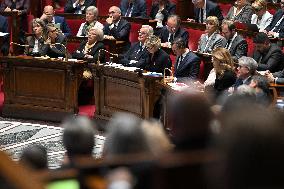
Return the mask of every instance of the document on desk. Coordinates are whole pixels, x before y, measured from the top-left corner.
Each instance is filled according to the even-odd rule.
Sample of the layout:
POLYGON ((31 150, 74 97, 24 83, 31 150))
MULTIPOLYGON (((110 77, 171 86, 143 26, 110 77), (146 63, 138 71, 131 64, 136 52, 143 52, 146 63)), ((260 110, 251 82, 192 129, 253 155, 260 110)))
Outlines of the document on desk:
POLYGON ((179 82, 174 82, 176 83, 167 83, 172 89, 178 91, 182 91, 190 87, 187 85, 187 84, 179 82))
POLYGON ((8 35, 10 33, 6 33, 0 32, 0 37, 2 37, 8 35))

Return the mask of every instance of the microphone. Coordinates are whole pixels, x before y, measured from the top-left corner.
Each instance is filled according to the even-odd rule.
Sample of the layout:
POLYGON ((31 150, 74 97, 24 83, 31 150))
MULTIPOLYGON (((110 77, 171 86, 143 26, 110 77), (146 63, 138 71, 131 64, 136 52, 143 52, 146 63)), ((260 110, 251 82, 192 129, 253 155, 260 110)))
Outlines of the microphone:
MULTIPOLYGON (((100 57, 101 51, 104 51, 113 56, 119 57, 118 56, 118 54, 112 53, 104 49, 100 49, 98 54, 98 58, 97 63, 99 66, 100 62, 100 57)), ((109 62, 112 62, 112 58, 114 57, 110 57, 109 62)))
POLYGON ((63 47, 64 47, 65 53, 64 51, 65 55, 65 61, 68 62, 68 58, 67 49, 65 45, 61 43, 53 43, 55 44, 50 44, 51 46, 60 45, 63 47))
POLYGON ((23 47, 29 47, 30 45, 25 44, 21 44, 13 42, 10 42, 10 45, 14 44, 15 45, 23 47))

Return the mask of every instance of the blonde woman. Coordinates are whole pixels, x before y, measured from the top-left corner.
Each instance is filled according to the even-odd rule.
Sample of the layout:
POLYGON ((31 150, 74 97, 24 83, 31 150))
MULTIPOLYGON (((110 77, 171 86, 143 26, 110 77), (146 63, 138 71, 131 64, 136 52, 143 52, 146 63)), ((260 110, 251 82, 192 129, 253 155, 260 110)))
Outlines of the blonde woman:
POLYGON ((251 20, 251 24, 256 24, 258 27, 260 31, 264 31, 266 27, 270 25, 271 21, 272 21, 273 15, 268 12, 267 9, 267 4, 266 0, 256 0, 252 5, 253 8, 255 12, 255 14, 253 14, 251 20))
POLYGON ((214 85, 214 89, 215 91, 216 97, 218 96, 230 87, 235 84, 236 78, 236 74, 234 68, 234 62, 228 50, 224 48, 216 48, 212 53, 212 61, 215 73, 216 73, 216 77, 214 85))
POLYGON ((225 38, 219 34, 219 22, 217 17, 213 16, 209 16, 206 21, 206 27, 205 34, 202 34, 200 38, 198 47, 197 51, 201 53, 211 53, 212 51, 213 50, 218 47, 225 47, 225 46, 227 42, 225 38))
POLYGON ((98 28, 103 30, 103 24, 97 21, 98 11, 98 9, 94 6, 89 6, 86 10, 86 22, 82 23, 78 31, 76 36, 78 37, 82 37, 87 36, 90 29, 91 28, 98 28))

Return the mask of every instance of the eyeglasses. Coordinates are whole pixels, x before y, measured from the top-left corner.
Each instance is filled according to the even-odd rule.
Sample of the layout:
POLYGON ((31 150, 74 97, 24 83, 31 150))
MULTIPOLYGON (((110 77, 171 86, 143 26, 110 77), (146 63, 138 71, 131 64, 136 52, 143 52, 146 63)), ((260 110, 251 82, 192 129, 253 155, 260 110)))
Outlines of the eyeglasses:
POLYGON ((57 31, 57 29, 56 29, 48 31, 51 33, 53 33, 57 31))
POLYGON ((146 46, 145 48, 148 50, 150 50, 154 48, 154 46, 146 46))
POLYGON ((166 26, 168 29, 175 30, 176 28, 177 27, 172 27, 167 24, 166 26))
POLYGON ((115 11, 111 11, 110 13, 109 11, 109 15, 116 13, 115 11))

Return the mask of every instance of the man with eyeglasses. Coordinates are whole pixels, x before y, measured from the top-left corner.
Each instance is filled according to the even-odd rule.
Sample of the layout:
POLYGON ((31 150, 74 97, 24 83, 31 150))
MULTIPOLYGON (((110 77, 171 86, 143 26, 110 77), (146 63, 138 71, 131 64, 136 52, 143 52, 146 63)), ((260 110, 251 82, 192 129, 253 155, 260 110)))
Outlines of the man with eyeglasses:
POLYGON ((215 3, 209 0, 192 0, 192 2, 194 5, 194 19, 188 19, 188 21, 200 23, 205 23, 207 17, 212 16, 216 16, 221 24, 222 20, 223 20, 223 16, 220 8, 217 3, 215 3))
POLYGON ((171 45, 173 41, 177 38, 181 38, 186 42, 184 43, 188 44, 189 36, 189 32, 180 27, 181 21, 181 20, 179 16, 177 15, 170 15, 168 18, 166 26, 165 26, 162 28, 160 33, 159 36, 161 40, 161 45, 162 47, 171 48, 171 45))
POLYGON ((145 0, 121 0, 120 7, 121 11, 123 16, 128 17, 141 17, 145 18, 147 17, 147 13, 146 12, 147 8, 145 0))
POLYGON ((252 75, 253 77, 256 73, 257 66, 258 66, 256 61, 253 58, 244 56, 238 59, 237 77, 237 78, 236 82, 234 86, 235 91, 240 85, 246 84, 244 85, 248 85, 251 83, 252 75))
POLYGON ((125 41, 126 43, 126 47, 125 45, 124 52, 125 52, 129 49, 130 45, 129 38, 130 33, 130 29, 131 27, 129 22, 124 19, 121 18, 121 12, 120 8, 116 6, 112 6, 109 10, 109 16, 106 20, 106 24, 104 26, 104 30, 103 30, 105 35, 104 38, 111 40, 116 40, 125 41))
POLYGON ((274 15, 272 21, 268 27, 263 31, 268 34, 269 37, 279 38, 283 38, 284 36, 284 0, 281 0, 280 5, 281 5, 281 9, 278 10, 274 15))
POLYGON ((55 12, 53 7, 49 5, 44 7, 43 15, 39 18, 42 20, 47 24, 54 24, 57 28, 61 30, 64 35, 67 36, 71 35, 71 30, 66 22, 64 17, 56 16, 54 16, 54 14, 55 12))
POLYGON ((149 55, 149 53, 145 47, 144 43, 149 36, 153 35, 154 32, 152 27, 148 25, 142 25, 141 29, 139 31, 138 42, 134 43, 128 51, 123 55, 122 56, 120 60, 120 63, 124 65, 136 67, 144 62, 149 55))

